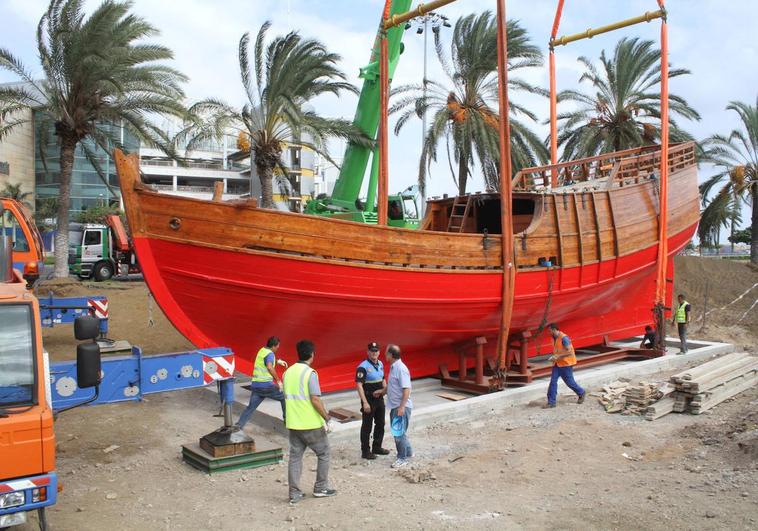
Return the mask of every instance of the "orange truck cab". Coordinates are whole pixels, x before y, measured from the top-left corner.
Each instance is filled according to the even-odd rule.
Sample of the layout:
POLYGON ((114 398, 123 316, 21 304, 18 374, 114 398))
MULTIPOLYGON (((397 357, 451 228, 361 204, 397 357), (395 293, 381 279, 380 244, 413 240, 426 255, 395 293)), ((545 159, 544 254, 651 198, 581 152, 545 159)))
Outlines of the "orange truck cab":
POLYGON ((0 225, 7 236, 11 239, 13 251, 13 266, 23 273, 24 278, 31 284, 38 280, 44 259, 44 251, 42 238, 34 222, 30 212, 24 205, 17 201, 9 198, 0 198, 2 215, 3 219, 0 225))
MULTIPOLYGON (((0 287, 0 528, 25 523, 28 511, 38 510, 41 528, 46 526, 44 508, 55 503, 57 495, 57 477, 55 473, 55 437, 53 429, 53 415, 47 356, 43 350, 38 301, 27 288, 27 284, 19 271, 14 271, 12 267, 13 256, 11 235, 4 229, 8 226, 0 223, 0 287)), ((32 235, 24 233, 32 254, 38 251, 32 235)), ((5 216, 6 212, 0 204, 0 215, 5 216)))

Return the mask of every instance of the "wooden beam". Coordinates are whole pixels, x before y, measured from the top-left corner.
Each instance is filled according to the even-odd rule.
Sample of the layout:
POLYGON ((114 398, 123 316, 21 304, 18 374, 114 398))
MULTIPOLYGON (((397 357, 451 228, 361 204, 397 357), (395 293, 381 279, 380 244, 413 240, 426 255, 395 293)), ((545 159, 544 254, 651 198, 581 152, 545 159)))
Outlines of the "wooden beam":
POLYGON ((612 225, 614 241, 614 255, 617 259, 619 255, 619 246, 617 224, 614 205, 613 204, 613 194, 610 192, 606 192, 607 198, 608 198, 609 212, 611 216, 612 225))
POLYGON ((592 206, 596 227, 597 253, 597 260, 601 263, 603 259, 602 246, 602 230, 600 224, 595 193, 596 192, 590 192, 592 200, 592 206))
MULTIPOLYGON (((578 207, 576 193, 572 193, 575 213, 577 221, 578 240, 579 246, 579 261, 582 266, 584 263, 584 258, 583 254, 584 250, 583 239, 583 229, 581 221, 580 212, 578 207)), ((580 282, 581 285, 581 279, 580 282)))
POLYGON ((563 266, 563 257, 564 257, 562 233, 561 222, 558 205, 557 204, 557 199, 555 195, 552 195, 552 202, 555 215, 556 230, 556 234, 558 239, 558 246, 559 266, 563 266))

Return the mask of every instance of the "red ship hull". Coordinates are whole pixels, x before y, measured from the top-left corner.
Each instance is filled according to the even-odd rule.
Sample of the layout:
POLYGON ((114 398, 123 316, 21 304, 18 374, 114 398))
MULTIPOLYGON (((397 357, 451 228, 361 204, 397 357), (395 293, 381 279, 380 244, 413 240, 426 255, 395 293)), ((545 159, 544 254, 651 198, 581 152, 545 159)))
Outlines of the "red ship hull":
MULTIPOLYGON (((497 337, 500 316, 502 275, 498 272, 463 272, 411 271, 310 261, 293 257, 265 256, 136 235, 134 241, 147 284, 169 319, 196 347, 228 346, 237 354, 237 369, 250 374, 253 355, 271 334, 283 339, 279 354, 290 363, 295 360, 294 344, 303 337, 316 342, 316 365, 325 391, 352 387, 355 367, 364 356, 367 341, 400 344, 414 378, 437 374, 440 363, 457 364, 454 345, 478 336, 497 337)), ((596 344, 605 337, 616 339, 638 334, 652 321, 651 305, 654 298, 656 244, 642 250, 610 260, 580 266, 517 273, 511 333, 533 328, 542 320, 549 297, 548 320, 559 322, 578 347, 596 344)), ((669 250, 671 258, 692 239, 697 223, 669 238, 669 250)), ((542 337, 542 353, 549 352, 549 339, 542 337)), ((669 260, 669 278, 673 278, 673 260, 669 260)))

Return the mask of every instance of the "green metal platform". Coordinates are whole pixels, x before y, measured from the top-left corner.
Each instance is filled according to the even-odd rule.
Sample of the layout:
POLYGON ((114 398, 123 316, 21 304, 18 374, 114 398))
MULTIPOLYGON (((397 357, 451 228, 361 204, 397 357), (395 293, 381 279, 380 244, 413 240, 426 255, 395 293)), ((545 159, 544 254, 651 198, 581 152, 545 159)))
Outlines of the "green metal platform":
POLYGON ((276 464, 280 463, 283 459, 283 448, 277 448, 239 455, 224 457, 214 457, 209 454, 200 448, 199 444, 182 445, 182 457, 185 462, 197 469, 210 474, 232 470, 254 468, 276 464))

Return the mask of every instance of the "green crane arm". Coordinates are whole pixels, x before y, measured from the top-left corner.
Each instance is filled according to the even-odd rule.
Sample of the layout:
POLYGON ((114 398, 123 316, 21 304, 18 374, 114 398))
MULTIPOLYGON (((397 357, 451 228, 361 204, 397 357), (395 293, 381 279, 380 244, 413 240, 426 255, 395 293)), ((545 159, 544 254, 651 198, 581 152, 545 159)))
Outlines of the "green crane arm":
MULTIPOLYGON (((381 21, 372 52, 369 65, 361 69, 360 76, 364 81, 353 123, 371 138, 376 138, 379 121, 379 40, 381 36, 383 21, 381 21)), ((359 196, 372 148, 349 143, 346 149, 340 173, 333 190, 332 203, 351 210, 355 210, 355 202, 359 196)), ((387 31, 390 80, 393 75, 402 51, 402 39, 405 28, 401 25, 387 31)), ((412 0, 392 0, 390 15, 402 13, 409 11, 412 0)), ((373 204, 366 207, 373 209, 373 204)))

